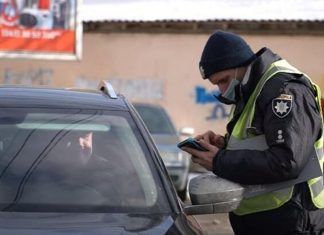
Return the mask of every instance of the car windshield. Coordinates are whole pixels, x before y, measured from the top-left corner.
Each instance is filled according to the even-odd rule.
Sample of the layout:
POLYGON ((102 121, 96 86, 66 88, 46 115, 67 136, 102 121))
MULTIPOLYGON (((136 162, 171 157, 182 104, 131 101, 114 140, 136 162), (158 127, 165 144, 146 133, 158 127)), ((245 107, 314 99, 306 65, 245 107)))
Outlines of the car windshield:
POLYGON ((2 211, 73 212, 151 212, 162 212, 170 209, 166 202, 165 193, 158 176, 148 150, 129 113, 120 111, 72 110, 25 109, 3 108, 0 115, 0 206, 2 211))
POLYGON ((156 106, 138 104, 134 104, 134 106, 140 115, 147 127, 151 134, 168 134, 175 135, 176 131, 170 119, 170 118, 164 109, 160 107, 156 106))

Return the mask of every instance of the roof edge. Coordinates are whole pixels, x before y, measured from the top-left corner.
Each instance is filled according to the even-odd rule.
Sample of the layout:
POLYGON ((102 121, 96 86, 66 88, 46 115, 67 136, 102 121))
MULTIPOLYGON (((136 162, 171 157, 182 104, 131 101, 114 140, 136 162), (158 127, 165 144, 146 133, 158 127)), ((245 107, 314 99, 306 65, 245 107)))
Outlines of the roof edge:
POLYGON ((279 34, 283 35, 287 34, 308 35, 324 35, 324 20, 313 21, 305 20, 263 20, 259 21, 251 20, 211 20, 209 21, 134 21, 103 21, 99 22, 97 21, 93 22, 91 21, 83 23, 84 32, 114 33, 118 32, 131 33, 186 33, 209 34, 217 30, 227 30, 239 33, 252 34, 279 34))

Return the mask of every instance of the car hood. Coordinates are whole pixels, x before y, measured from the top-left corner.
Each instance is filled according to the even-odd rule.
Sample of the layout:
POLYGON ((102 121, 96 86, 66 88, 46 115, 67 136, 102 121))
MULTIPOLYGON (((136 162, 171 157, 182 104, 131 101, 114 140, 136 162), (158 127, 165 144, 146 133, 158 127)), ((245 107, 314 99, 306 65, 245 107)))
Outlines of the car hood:
POLYGON ((169 145, 176 146, 176 144, 180 141, 178 136, 177 135, 161 134, 152 134, 152 136, 154 140, 157 145, 169 145))
POLYGON ((167 232, 174 224, 175 220, 170 215, 144 215, 122 214, 94 213, 83 214, 69 213, 32 213, 10 212, 0 212, 0 234, 13 235, 44 235, 79 234, 77 235, 90 234, 102 235, 129 234, 167 234, 167 232))

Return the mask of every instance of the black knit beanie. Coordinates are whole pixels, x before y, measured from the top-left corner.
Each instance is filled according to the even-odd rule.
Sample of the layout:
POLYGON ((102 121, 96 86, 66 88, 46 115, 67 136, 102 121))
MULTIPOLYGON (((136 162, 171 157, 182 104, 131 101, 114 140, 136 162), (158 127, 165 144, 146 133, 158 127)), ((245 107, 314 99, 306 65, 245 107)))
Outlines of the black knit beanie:
POLYGON ((199 63, 199 68, 203 79, 207 79, 213 74, 220 71, 233 68, 244 66, 249 64, 255 59, 255 55, 248 44, 239 36, 235 34, 228 32, 218 31, 210 36, 206 44, 202 53, 201 59, 199 63))

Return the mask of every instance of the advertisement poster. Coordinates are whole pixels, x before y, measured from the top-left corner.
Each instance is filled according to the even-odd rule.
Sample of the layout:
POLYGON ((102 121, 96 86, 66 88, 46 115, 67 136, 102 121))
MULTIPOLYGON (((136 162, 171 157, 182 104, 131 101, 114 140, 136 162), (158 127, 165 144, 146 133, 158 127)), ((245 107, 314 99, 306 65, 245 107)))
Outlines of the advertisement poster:
POLYGON ((59 59, 72 60, 81 59, 82 37, 82 24, 79 12, 81 0, 0 0, 0 57, 9 58, 24 58, 47 59, 59 59))

